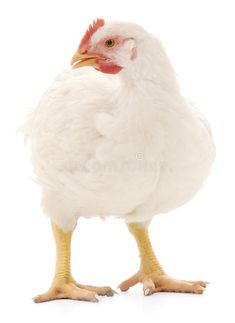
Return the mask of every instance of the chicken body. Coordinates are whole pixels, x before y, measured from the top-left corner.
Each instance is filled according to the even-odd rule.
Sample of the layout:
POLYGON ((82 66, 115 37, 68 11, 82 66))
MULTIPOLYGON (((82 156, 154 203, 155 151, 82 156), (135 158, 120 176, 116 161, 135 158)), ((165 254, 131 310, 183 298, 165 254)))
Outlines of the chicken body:
POLYGON ((73 229, 79 216, 91 217, 96 216, 106 217, 112 215, 125 218, 128 222, 147 222, 156 214, 172 210, 191 199, 207 178, 214 155, 214 147, 209 127, 200 113, 186 102, 177 91, 173 95, 160 87, 143 80, 140 88, 135 84, 126 84, 125 79, 116 80, 117 76, 107 76, 85 67, 81 70, 70 70, 62 74, 45 94, 33 116, 31 136, 33 162, 38 179, 43 189, 42 205, 47 215, 62 228, 67 231, 73 229))
MULTIPOLYGON (((126 36, 134 37, 137 41, 137 57, 134 63, 130 62, 118 75, 107 75, 88 67, 67 70, 60 75, 44 95, 40 103, 30 116, 26 131, 31 141, 33 166, 42 190, 42 207, 53 223, 66 233, 73 230, 80 216, 87 217, 99 216, 103 217, 114 216, 124 218, 127 223, 140 223, 144 229, 155 214, 167 212, 182 205, 193 197, 201 187, 208 175, 215 155, 214 145, 209 126, 204 117, 182 97, 174 72, 160 43, 157 39, 135 25, 122 23, 109 23, 95 33, 93 41, 105 32, 119 28, 126 36)), ((131 228, 137 237, 140 233, 131 228)))

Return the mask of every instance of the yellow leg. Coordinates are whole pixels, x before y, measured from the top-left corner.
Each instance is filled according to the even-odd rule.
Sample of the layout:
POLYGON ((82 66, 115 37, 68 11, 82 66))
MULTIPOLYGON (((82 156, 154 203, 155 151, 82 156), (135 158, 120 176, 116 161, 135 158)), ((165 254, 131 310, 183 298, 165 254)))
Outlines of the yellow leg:
POLYGON ((140 224, 130 223, 132 224, 128 224, 128 228, 134 237, 137 243, 139 249, 141 262, 140 269, 136 274, 131 277, 120 284, 119 287, 122 291, 126 291, 132 286, 140 282, 143 284, 144 295, 150 295, 156 292, 184 292, 201 294, 206 286, 207 282, 201 281, 191 281, 177 280, 172 278, 165 274, 165 273, 156 257, 152 248, 147 229, 140 224))
POLYGON ((54 224, 52 224, 56 247, 56 268, 53 282, 49 290, 44 294, 34 297, 34 301, 37 303, 42 302, 58 299, 69 299, 89 301, 97 302, 98 300, 97 296, 102 295, 113 296, 115 292, 109 287, 96 287, 87 285, 83 285, 76 283, 71 274, 70 265, 71 242, 72 234, 74 232, 65 232, 60 229, 54 224))
POLYGON ((164 274, 164 272, 154 253, 149 237, 148 232, 146 228, 139 226, 141 225, 130 223, 128 227, 130 231, 135 238, 139 249, 141 262, 141 267, 145 274, 150 274, 154 272, 158 273, 159 275, 164 274))
POLYGON ((71 240, 73 232, 74 231, 68 232, 64 232, 60 229, 54 224, 52 222, 52 230, 53 228, 54 237, 56 245, 56 266, 54 279, 53 284, 59 284, 68 283, 72 282, 71 271, 70 267, 71 247, 71 240))

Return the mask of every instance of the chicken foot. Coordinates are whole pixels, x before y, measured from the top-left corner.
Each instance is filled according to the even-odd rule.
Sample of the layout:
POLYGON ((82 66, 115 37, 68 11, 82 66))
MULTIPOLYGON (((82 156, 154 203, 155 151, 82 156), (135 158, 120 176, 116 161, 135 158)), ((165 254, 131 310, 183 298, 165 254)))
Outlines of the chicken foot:
POLYGON ((56 246, 56 251, 57 257, 55 274, 53 282, 49 290, 45 293, 34 297, 34 302, 37 303, 59 299, 69 299, 96 302, 98 301, 98 295, 103 296, 113 296, 115 292, 109 287, 94 287, 94 286, 78 284, 73 278, 71 274, 70 265, 70 257, 72 232, 65 232, 60 229, 54 224, 52 222, 52 227, 54 235, 56 246))
POLYGON ((157 259, 152 248, 147 229, 139 224, 132 223, 128 224, 128 228, 135 238, 140 252, 141 263, 140 270, 130 278, 122 282, 118 287, 123 291, 127 291, 131 287, 139 283, 143 283, 143 290, 145 296, 150 295, 157 292, 176 292, 189 293, 202 294, 208 282, 202 281, 193 281, 177 280, 170 277, 165 273, 157 259))

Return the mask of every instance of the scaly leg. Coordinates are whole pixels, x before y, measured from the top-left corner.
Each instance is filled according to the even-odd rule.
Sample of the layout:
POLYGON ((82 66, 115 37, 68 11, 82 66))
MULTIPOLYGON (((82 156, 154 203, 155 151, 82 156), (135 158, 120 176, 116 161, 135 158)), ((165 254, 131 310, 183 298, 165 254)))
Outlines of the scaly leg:
POLYGON ((128 228, 135 238, 139 249, 140 254, 141 262, 140 270, 134 275, 120 284, 119 287, 122 291, 126 291, 132 286, 140 282, 143 286, 144 295, 150 295, 156 292, 178 292, 191 293, 202 294, 208 282, 200 281, 193 281, 177 280, 170 277, 166 275, 155 255, 150 242, 148 234, 148 230, 140 224, 132 223, 128 224, 128 228))
POLYGON ((49 290, 44 294, 34 297, 34 302, 38 303, 52 300, 61 299, 67 299, 80 300, 96 302, 98 301, 97 295, 102 295, 113 296, 115 292, 109 287, 99 287, 89 286, 83 285, 76 283, 71 274, 70 265, 70 256, 72 232, 65 232, 60 229, 54 224, 52 222, 52 227, 54 235, 56 246, 56 253, 57 257, 55 274, 53 282, 49 290))

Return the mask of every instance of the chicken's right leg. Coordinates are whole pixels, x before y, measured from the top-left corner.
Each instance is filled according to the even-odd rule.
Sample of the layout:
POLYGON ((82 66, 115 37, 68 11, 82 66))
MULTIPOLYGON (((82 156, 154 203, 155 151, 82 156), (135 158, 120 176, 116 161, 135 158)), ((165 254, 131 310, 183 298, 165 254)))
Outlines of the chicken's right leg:
POLYGON ((53 231, 56 245, 56 252, 57 256, 55 276, 52 284, 49 290, 44 294, 34 297, 34 301, 38 303, 58 299, 70 299, 97 302, 98 300, 97 296, 102 295, 113 296, 114 292, 111 288, 107 287, 97 287, 82 285, 77 284, 72 277, 70 269, 70 251, 72 232, 65 232, 60 229, 54 224, 52 224, 53 231))

